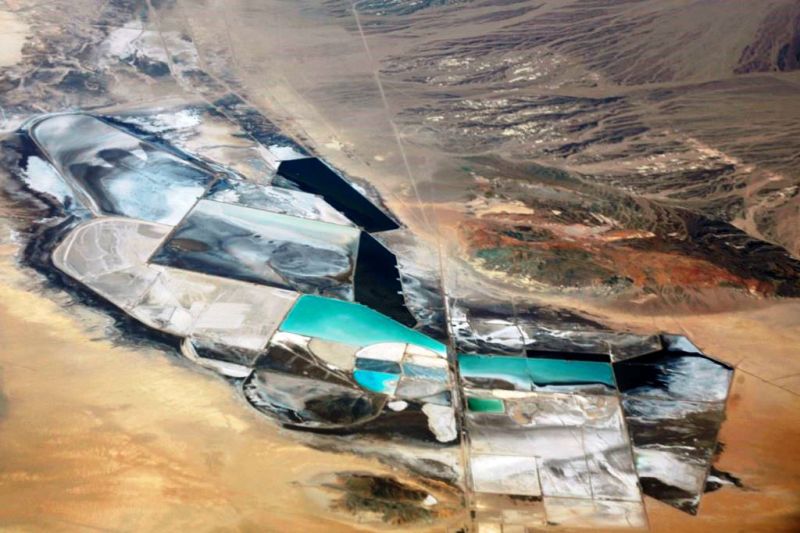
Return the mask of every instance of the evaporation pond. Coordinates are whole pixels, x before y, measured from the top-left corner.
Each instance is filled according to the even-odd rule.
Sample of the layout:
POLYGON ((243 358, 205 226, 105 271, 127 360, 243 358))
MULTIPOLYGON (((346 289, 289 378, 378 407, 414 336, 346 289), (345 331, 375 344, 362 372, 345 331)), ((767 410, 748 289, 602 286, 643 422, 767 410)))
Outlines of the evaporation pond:
POLYGON ((523 385, 530 383, 537 385, 600 383, 613 387, 615 386, 612 367, 608 363, 588 361, 575 361, 563 359, 542 359, 507 356, 475 355, 460 354, 459 359, 459 365, 462 376, 469 378, 491 378, 504 379, 511 382, 523 385))
POLYGON ((409 328, 369 308, 359 304, 311 295, 302 295, 279 329, 286 332, 355 345, 365 346, 380 343, 393 342, 414 344, 434 351, 442 355, 446 354, 445 345, 423 334, 409 328))

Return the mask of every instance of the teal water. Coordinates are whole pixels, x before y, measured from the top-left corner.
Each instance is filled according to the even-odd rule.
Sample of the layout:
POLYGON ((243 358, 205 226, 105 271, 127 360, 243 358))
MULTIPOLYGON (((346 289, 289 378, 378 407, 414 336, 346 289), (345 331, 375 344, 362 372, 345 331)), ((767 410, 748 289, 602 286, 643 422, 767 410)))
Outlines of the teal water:
POLYGON ((405 376, 443 382, 447 381, 449 371, 443 368, 435 368, 423 366, 411 363, 404 363, 402 367, 405 376))
POLYGON ((574 361, 563 359, 540 359, 505 356, 473 355, 459 354, 459 366, 461 375, 468 378, 497 378, 509 381, 524 389, 530 389, 531 384, 537 385, 580 384, 601 383, 615 388, 615 383, 611 364, 602 362, 580 361, 574 361))
POLYGON ((518 388, 525 390, 531 390, 531 376, 528 369, 526 358, 500 356, 496 357, 460 354, 458 357, 460 372, 463 377, 472 378, 496 378, 511 382, 518 388))
POLYGON ((373 371, 394 374, 401 374, 401 366, 397 362, 364 358, 357 357, 355 365, 356 369, 373 371))
POLYGON ((504 402, 500 399, 494 398, 468 397, 467 400, 468 409, 473 412, 488 413, 501 413, 505 412, 504 402))
POLYGON ((423 334, 409 328, 380 313, 360 304, 312 295, 301 295, 280 327, 281 331, 355 345, 364 346, 377 343, 388 342, 410 343, 445 354, 447 350, 443 344, 423 334))
POLYGON ((375 392, 393 395, 397 387, 399 380, 399 375, 395 374, 365 370, 354 370, 353 375, 356 382, 365 389, 375 392))

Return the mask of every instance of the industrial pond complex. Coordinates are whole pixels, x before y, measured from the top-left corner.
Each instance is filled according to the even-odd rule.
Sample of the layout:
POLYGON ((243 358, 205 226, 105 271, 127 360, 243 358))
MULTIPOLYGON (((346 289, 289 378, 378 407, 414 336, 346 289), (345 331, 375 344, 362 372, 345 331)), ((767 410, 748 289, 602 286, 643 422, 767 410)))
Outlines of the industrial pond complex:
POLYGON ((81 293, 92 295, 174 345, 189 360, 224 376, 254 408, 290 428, 334 435, 390 435, 395 442, 423 442, 440 449, 459 449, 460 469, 451 483, 460 488, 479 528, 510 533, 530 528, 646 527, 643 493, 695 514, 709 478, 733 371, 731 367, 706 356, 685 337, 663 333, 647 336, 609 331, 559 331, 530 320, 477 312, 442 294, 444 329, 427 328, 415 294, 420 289, 406 278, 393 237, 404 229, 375 196, 318 159, 295 152, 278 158, 273 174, 255 181, 210 160, 200 159, 105 116, 71 113, 39 116, 18 132, 22 166, 44 161, 53 171, 25 184, 30 192, 56 205, 62 221, 32 244, 46 256, 38 265, 81 293))

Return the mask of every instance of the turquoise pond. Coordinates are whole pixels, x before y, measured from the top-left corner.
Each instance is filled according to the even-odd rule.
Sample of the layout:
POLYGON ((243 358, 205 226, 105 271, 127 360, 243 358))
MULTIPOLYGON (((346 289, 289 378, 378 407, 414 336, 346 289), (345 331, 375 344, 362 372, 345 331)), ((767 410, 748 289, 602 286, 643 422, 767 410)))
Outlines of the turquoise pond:
POLYGON ((387 394, 394 394, 399 381, 399 375, 395 374, 364 370, 354 370, 353 375, 356 382, 365 389, 375 392, 387 394))
POLYGON ((281 331, 359 346, 390 342, 414 344, 437 352, 446 355, 446 349, 443 344, 425 335, 407 327, 380 313, 360 304, 312 295, 302 295, 289 312, 280 327, 281 331))
POLYGON ((467 400, 468 409, 473 412, 482 413, 501 413, 505 412, 504 402, 500 399, 469 396, 467 400))
POLYGON ((611 364, 602 362, 574 361, 563 359, 541 359, 506 356, 476 355, 459 354, 459 366, 462 377, 469 378, 495 378, 509 381, 523 389, 529 389, 532 382, 534 385, 584 384, 600 383, 611 387, 615 387, 613 371, 611 364))

